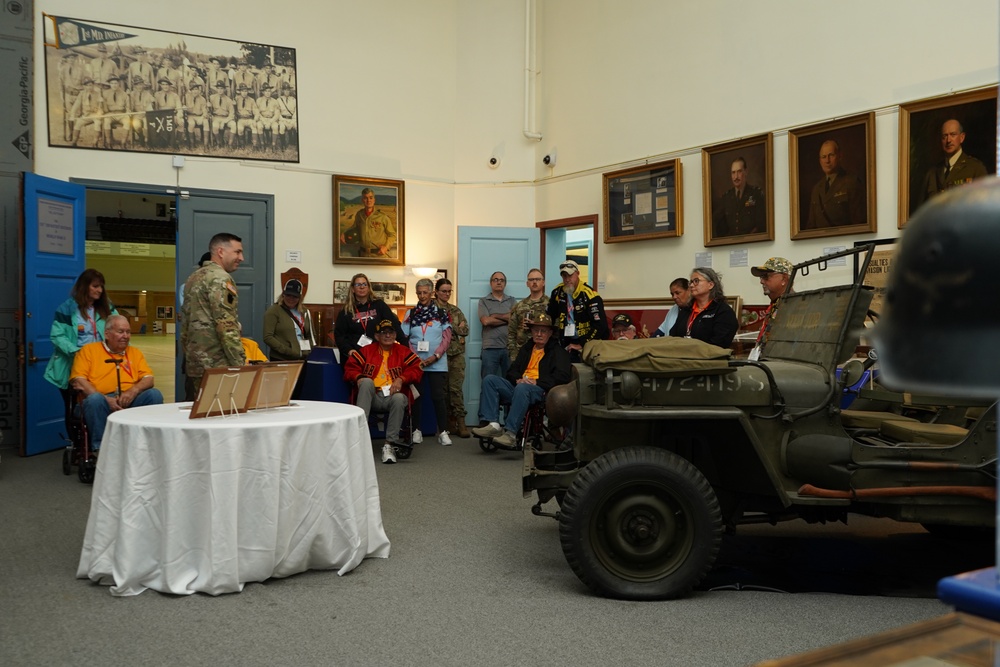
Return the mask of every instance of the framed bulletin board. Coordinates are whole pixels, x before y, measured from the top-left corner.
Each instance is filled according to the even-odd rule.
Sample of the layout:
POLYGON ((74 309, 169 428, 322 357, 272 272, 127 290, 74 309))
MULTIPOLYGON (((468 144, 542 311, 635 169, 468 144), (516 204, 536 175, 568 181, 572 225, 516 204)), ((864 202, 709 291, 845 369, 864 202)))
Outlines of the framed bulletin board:
POLYGON ((683 231, 682 204, 681 163, 679 159, 665 161, 603 174, 603 198, 604 242, 608 243, 681 236, 683 231))

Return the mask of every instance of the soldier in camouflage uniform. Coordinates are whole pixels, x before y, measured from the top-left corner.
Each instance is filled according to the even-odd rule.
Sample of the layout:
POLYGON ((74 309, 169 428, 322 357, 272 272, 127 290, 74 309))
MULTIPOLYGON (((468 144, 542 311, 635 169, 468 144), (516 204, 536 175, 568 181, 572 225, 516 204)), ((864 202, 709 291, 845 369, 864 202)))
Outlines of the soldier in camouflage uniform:
POLYGON ((531 337, 530 332, 525 322, 534 318, 530 317, 532 312, 546 312, 549 300, 548 296, 545 292, 544 274, 538 268, 533 268, 528 272, 526 284, 529 289, 529 296, 517 303, 511 311, 508 326, 507 348, 512 362, 515 360, 521 348, 531 337))
POLYGON ((193 400, 207 368, 245 365, 245 360, 238 318, 238 291, 230 273, 236 270, 243 260, 243 248, 241 239, 233 234, 219 233, 212 238, 209 245, 211 260, 191 274, 184 287, 184 299, 181 309, 181 346, 183 351, 186 371, 185 400, 193 400))
POLYGON ((464 404, 463 386, 466 366, 465 353, 465 339, 469 333, 468 320, 458 307, 449 303, 453 290, 451 281, 446 278, 437 280, 435 287, 438 306, 448 313, 453 333, 447 352, 449 405, 449 432, 460 437, 466 438, 471 436, 466 423, 466 410, 464 404))

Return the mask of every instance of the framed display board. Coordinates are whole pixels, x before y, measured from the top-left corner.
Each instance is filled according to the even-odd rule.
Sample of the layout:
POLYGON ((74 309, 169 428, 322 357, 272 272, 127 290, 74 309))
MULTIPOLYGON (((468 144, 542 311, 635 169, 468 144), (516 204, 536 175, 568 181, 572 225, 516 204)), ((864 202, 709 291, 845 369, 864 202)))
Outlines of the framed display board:
POLYGON ((196 398, 190 412, 189 418, 204 418, 214 416, 230 416, 251 410, 285 406, 289 404, 291 394, 305 362, 301 361, 271 362, 248 366, 216 368, 206 369, 196 398))
POLYGON ((202 418, 214 415, 229 415, 246 412, 248 399, 252 390, 259 366, 241 366, 237 367, 209 368, 205 370, 198 392, 190 412, 189 418, 202 418))
POLYGON ((263 409, 284 406, 289 404, 291 395, 303 366, 304 362, 300 360, 296 361, 271 362, 260 364, 254 367, 258 372, 247 402, 247 409, 263 409))

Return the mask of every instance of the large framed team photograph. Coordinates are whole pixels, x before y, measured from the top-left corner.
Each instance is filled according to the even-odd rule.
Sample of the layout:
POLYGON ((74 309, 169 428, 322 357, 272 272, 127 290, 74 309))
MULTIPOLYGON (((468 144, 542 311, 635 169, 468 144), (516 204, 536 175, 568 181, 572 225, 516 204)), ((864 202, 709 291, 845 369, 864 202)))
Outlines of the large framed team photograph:
POLYGON ((295 49, 271 45, 186 34, 43 14, 48 141, 52 147, 289 162, 299 162, 298 117, 295 49))
POLYGON ((702 152, 705 247, 774 240, 773 191, 772 166, 773 162, 771 134, 766 134, 704 148, 702 152))
POLYGON ((681 236, 683 232, 681 165, 679 158, 654 164, 640 166, 603 174, 603 185, 604 242, 609 243, 681 236))
POLYGON ((404 248, 405 181, 375 178, 364 178, 334 175, 333 180, 333 203, 334 227, 333 258, 335 264, 362 264, 392 266, 405 265, 404 248))
POLYGON ((902 228, 920 205, 937 194, 990 174, 996 174, 997 130, 997 85, 986 88, 942 96, 900 105, 899 120, 899 184, 898 227, 902 228))
POLYGON ((791 219, 791 236, 792 240, 875 232, 875 113, 871 112, 843 119, 789 130, 789 150, 791 219))

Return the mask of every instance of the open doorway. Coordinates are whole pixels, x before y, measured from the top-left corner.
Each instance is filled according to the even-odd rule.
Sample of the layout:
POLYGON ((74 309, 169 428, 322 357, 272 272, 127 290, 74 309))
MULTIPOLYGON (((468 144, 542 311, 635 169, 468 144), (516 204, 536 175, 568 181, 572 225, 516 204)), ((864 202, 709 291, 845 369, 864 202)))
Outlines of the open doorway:
POLYGON ((86 265, 102 272, 105 277, 107 294, 119 313, 129 318, 132 336, 130 344, 141 351, 149 364, 165 402, 173 402, 175 397, 176 341, 178 306, 175 290, 177 282, 177 238, 176 197, 163 194, 145 194, 88 188, 86 199, 86 265))
POLYGON ((536 223, 536 227, 542 231, 541 240, 542 270, 546 277, 546 285, 554 286, 561 282, 558 270, 559 263, 567 259, 573 259, 580 266, 581 280, 598 289, 598 265, 597 214, 546 221, 536 223))

